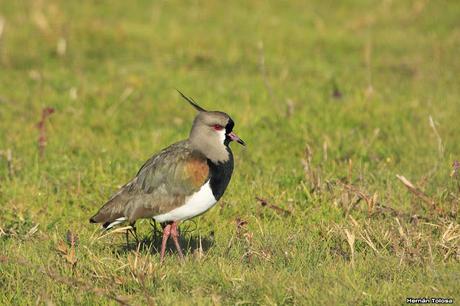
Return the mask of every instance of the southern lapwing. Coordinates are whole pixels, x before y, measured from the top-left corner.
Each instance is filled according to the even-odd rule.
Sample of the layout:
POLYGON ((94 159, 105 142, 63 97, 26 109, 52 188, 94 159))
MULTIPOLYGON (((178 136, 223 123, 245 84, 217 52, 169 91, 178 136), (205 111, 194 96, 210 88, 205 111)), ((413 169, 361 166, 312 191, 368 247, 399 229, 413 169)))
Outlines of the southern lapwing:
POLYGON ((181 258, 183 257, 178 238, 178 222, 186 220, 201 215, 215 205, 218 200, 222 197, 230 181, 234 166, 233 155, 229 145, 233 140, 245 146, 245 143, 233 132, 234 122, 226 113, 218 111, 207 111, 201 107, 192 99, 179 92, 198 112, 194 120, 188 139, 176 143, 164 149, 147 160, 133 179, 118 190, 100 209, 90 220, 91 223, 102 223, 103 228, 109 229, 116 225, 127 221, 133 228, 136 220, 143 218, 152 218, 163 226, 163 233, 160 259, 161 263, 164 258, 167 241, 170 235, 181 258))

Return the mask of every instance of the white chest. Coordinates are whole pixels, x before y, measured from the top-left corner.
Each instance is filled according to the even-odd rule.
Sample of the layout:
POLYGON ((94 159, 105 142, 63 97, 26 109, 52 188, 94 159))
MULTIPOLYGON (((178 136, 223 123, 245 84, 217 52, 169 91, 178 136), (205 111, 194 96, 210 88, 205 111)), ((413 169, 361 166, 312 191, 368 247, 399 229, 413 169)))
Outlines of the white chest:
POLYGON ((209 180, 197 192, 190 196, 186 198, 185 204, 167 213, 159 215, 152 217, 158 222, 179 221, 189 219, 199 215, 205 212, 213 206, 217 202, 212 192, 209 180))

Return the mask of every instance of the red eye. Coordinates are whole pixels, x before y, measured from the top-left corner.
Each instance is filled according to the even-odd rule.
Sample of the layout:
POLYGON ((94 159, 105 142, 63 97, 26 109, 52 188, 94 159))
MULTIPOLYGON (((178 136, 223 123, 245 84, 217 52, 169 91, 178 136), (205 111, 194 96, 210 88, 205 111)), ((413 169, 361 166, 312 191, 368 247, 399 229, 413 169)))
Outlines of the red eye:
POLYGON ((215 124, 214 126, 213 124, 213 128, 217 131, 219 131, 223 129, 223 126, 219 125, 220 124, 215 124))

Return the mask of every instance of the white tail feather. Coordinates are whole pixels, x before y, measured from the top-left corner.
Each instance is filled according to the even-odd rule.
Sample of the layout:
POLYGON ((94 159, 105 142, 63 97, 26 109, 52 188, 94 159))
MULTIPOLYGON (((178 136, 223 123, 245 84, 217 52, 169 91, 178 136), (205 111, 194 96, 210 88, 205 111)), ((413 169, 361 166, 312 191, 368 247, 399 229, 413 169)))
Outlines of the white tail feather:
POLYGON ((121 223, 122 223, 128 219, 126 217, 122 217, 117 219, 111 223, 106 227, 103 229, 108 230, 117 225, 121 223))

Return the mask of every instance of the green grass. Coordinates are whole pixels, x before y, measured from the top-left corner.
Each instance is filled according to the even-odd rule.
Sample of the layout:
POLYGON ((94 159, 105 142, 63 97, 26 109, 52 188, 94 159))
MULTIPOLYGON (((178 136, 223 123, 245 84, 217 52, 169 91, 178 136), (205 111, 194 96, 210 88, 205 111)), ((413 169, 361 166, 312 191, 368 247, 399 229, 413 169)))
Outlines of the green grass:
POLYGON ((460 219, 456 212, 460 198, 460 174, 451 176, 453 161, 460 159, 460 89, 458 78, 460 71, 460 1, 344 1, 234 2, 230 5, 212 1, 20 1, 0 1, 0 22, 3 26, 0 44, 0 304, 115 304, 123 301, 130 304, 227 304, 386 305, 405 304, 407 297, 445 297, 459 299, 460 265, 460 219), (140 222, 137 229, 144 242, 138 249, 133 240, 127 249, 123 233, 115 233, 99 239, 100 231, 87 220, 119 186, 129 180, 148 157, 169 144, 187 137, 195 111, 179 98, 175 87, 194 98, 206 108, 225 111, 235 119, 237 133, 249 144, 245 149, 233 144, 236 168, 230 185, 220 204, 204 215, 184 225, 183 246, 189 250, 185 263, 179 266, 176 254, 170 254, 160 266, 148 221, 140 222), (39 158, 37 124, 44 107, 54 107, 55 113, 46 121, 47 143, 43 158, 39 158), (427 202, 414 195, 395 177, 402 174, 427 195, 427 202), (255 196, 293 213, 287 215, 259 204, 255 196), (68 229, 79 238, 74 246, 65 241, 68 229), (202 253, 195 247, 201 238, 204 248, 202 253), (235 225, 238 218, 248 222, 239 228, 235 225), (436 124, 430 127, 429 116, 436 124), (411 215, 422 216, 411 221, 411 215))

